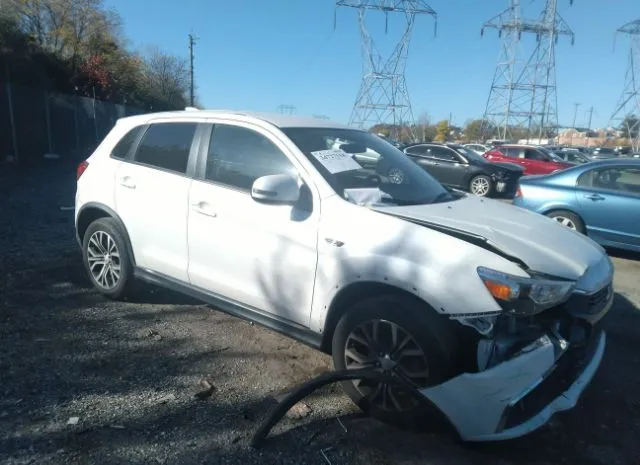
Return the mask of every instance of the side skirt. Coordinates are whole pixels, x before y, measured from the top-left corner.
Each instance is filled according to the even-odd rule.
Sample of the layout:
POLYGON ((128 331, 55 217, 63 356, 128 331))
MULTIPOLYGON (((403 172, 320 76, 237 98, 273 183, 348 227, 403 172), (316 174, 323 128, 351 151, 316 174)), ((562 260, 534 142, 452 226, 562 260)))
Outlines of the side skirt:
POLYGON ((299 324, 275 317, 257 309, 252 308, 197 287, 192 286, 159 273, 144 269, 136 268, 134 274, 136 278, 154 285, 160 286, 179 293, 184 294, 207 303, 228 314, 250 321, 294 339, 319 351, 322 344, 322 336, 299 324))

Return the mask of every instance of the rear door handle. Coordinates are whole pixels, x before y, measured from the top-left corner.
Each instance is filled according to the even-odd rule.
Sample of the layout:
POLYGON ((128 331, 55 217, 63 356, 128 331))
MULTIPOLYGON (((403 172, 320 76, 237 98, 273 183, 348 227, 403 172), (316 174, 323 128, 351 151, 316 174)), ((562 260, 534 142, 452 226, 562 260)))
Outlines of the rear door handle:
POLYGON ((205 216, 213 217, 217 217, 217 213, 212 210, 207 202, 199 201, 201 202, 196 202, 191 204, 191 208, 196 212, 205 216))
POLYGON ((602 196, 597 194, 591 194, 586 196, 586 198, 587 198, 594 201, 605 200, 605 197, 602 196))
POLYGON ((131 189, 135 189, 136 187, 135 182, 134 184, 129 176, 124 176, 126 177, 121 178, 120 183, 121 186, 131 189))

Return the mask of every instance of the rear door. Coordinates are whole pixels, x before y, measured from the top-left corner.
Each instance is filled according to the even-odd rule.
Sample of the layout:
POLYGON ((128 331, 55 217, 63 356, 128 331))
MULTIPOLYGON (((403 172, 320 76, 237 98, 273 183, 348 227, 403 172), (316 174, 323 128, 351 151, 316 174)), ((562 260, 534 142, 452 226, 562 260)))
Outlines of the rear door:
POLYGON ((577 183, 577 199, 580 206, 580 213, 584 221, 590 236, 595 239, 604 241, 613 246, 617 244, 626 244, 640 247, 640 168, 636 165, 619 165, 614 167, 603 167, 591 169, 580 176, 577 183))
POLYGON ((187 241, 188 192, 195 165, 196 147, 194 143, 198 122, 168 122, 154 122, 148 126, 130 159, 121 163, 116 172, 115 204, 117 212, 126 226, 131 242, 137 266, 183 281, 188 281, 187 266, 188 256, 187 241))

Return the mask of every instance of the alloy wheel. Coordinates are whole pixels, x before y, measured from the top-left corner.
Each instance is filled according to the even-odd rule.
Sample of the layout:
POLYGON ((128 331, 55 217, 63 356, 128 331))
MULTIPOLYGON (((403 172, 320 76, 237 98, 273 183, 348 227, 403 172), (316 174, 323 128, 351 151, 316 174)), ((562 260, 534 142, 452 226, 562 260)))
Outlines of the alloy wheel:
POLYGON ((473 180, 471 184, 471 190, 473 194, 480 196, 486 196, 490 189, 490 183, 486 178, 482 177, 478 177, 473 180))
POLYGON ((577 230, 577 227, 575 223, 571 219, 561 216, 555 216, 554 219, 559 223, 573 230, 577 230))
POLYGON ((104 231, 97 231, 93 233, 88 242, 87 249, 87 258, 91 275, 96 283, 101 287, 107 290, 113 289, 119 284, 121 273, 121 264, 119 251, 115 241, 111 235, 104 231))
MULTIPOLYGON (((429 382, 429 365, 425 353, 408 331, 397 324, 386 320, 371 320, 362 323, 353 329, 346 340, 344 353, 346 369, 380 368, 387 374, 401 377, 405 381, 417 387, 424 386, 429 382)), ((357 380, 353 382, 356 389, 373 404, 385 410, 393 412, 400 412, 410 410, 416 407, 418 402, 413 395, 398 387, 382 383, 365 380, 357 380)))

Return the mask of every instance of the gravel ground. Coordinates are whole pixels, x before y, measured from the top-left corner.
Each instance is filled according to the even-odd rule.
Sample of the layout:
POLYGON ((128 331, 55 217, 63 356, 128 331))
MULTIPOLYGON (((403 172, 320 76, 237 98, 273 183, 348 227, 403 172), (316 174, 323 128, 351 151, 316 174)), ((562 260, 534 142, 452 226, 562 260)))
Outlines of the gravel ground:
POLYGON ((272 433, 271 439, 258 451, 248 448, 248 439, 279 393, 331 367, 329 358, 291 340, 168 291, 143 286, 128 303, 106 301, 89 288, 73 236, 73 211, 63 208, 72 206, 75 187, 74 168, 55 163, 29 173, 0 172, 0 463, 119 464, 277 463, 282 464, 557 464, 637 464, 640 456, 640 399, 636 391, 640 383, 640 303, 640 256, 616 254, 616 302, 605 323, 609 333, 609 346, 599 373, 575 410, 556 416, 550 425, 525 438, 499 444, 463 445, 446 429, 411 434, 383 425, 360 414, 338 388, 328 388, 306 401, 312 412, 302 420, 284 420, 272 433), (204 378, 213 386, 213 395, 198 399, 204 378))

